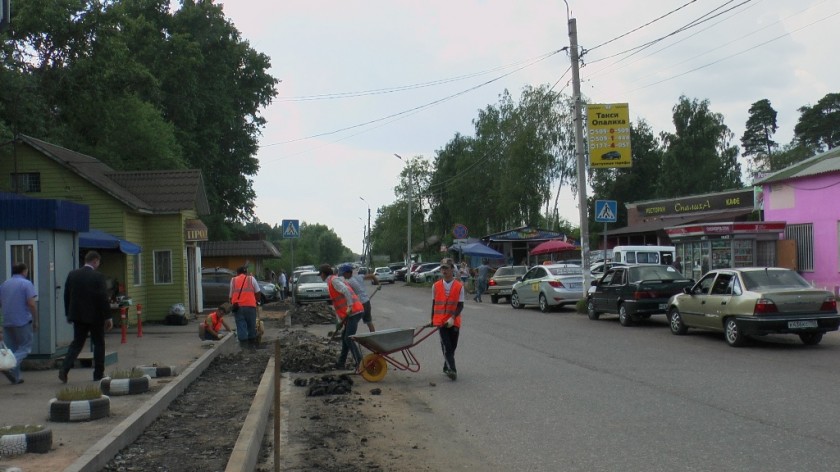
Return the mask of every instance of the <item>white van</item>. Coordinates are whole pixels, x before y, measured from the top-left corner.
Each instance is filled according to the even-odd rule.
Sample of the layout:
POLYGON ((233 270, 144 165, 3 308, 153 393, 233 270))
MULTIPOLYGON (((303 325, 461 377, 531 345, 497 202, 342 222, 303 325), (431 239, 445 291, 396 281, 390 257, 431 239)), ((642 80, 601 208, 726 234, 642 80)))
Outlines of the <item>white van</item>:
POLYGON ((614 246, 613 253, 612 262, 617 262, 631 264, 671 265, 675 258, 675 246, 614 246))

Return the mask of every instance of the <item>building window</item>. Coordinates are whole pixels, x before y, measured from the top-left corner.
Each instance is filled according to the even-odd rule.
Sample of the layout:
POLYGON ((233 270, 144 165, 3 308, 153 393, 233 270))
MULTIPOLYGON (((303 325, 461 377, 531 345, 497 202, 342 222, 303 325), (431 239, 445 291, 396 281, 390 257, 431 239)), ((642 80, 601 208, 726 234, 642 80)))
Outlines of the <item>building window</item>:
POLYGON ((171 251, 154 251, 154 284, 172 284, 172 262, 171 251))
POLYGON ((785 234, 786 239, 792 240, 796 241, 797 265, 799 271, 814 271, 814 245, 813 224, 802 224, 786 225, 785 234))
POLYGON ((12 265, 19 263, 26 263, 28 270, 28 278, 38 289, 38 277, 37 264, 38 258, 37 241, 23 240, 16 241, 10 240, 5 243, 6 249, 6 256, 8 262, 5 273, 0 275, 6 279, 11 278, 11 273, 12 265))
POLYGON ((10 176, 10 186, 13 191, 29 193, 41 192, 41 188, 40 173, 12 173, 10 176))
POLYGON ((137 254, 132 256, 133 263, 132 282, 134 286, 138 286, 142 285, 142 258, 141 254, 137 254))

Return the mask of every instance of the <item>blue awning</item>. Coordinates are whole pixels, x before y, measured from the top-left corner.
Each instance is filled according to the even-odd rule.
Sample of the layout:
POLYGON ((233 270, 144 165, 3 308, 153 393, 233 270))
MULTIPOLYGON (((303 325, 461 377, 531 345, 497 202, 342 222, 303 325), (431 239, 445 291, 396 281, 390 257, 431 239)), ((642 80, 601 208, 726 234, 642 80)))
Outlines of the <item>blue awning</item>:
POLYGON ((81 248, 92 249, 118 249, 122 252, 129 255, 137 255, 143 251, 140 245, 124 240, 103 231, 93 229, 87 232, 83 232, 79 233, 79 244, 81 248))

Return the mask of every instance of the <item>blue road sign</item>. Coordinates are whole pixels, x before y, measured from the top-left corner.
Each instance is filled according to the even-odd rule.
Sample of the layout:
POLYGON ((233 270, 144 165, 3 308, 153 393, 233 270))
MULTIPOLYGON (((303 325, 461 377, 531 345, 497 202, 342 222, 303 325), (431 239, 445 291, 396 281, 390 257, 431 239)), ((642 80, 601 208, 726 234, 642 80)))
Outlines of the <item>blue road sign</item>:
POLYGON ((453 229, 453 236, 457 239, 463 239, 467 238, 468 232, 468 230, 466 226, 462 224, 456 224, 453 229))
POLYGON ((282 220, 283 238, 300 238, 299 224, 299 220, 282 220))
POLYGON ((596 200, 595 211, 595 222, 612 223, 617 222, 617 201, 613 200, 596 200))

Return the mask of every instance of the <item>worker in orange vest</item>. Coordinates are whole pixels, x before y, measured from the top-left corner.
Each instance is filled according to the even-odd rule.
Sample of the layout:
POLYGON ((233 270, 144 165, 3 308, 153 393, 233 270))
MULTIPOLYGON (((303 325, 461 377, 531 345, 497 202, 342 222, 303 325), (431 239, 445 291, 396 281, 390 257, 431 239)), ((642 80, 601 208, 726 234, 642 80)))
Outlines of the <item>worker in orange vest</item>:
POLYGON ((440 337, 444 360, 443 372, 452 380, 457 380, 457 373, 454 356, 457 347, 461 322, 461 314, 464 304, 464 295, 463 284, 454 277, 455 262, 450 258, 444 258, 441 262, 441 271, 444 278, 433 283, 433 301, 431 317, 431 325, 439 328, 440 337))
POLYGON ((342 334, 342 348, 335 366, 336 370, 344 370, 347 358, 348 352, 352 353, 354 360, 353 370, 357 369, 361 361, 361 352, 356 344, 350 337, 356 334, 359 323, 364 313, 364 307, 360 300, 351 287, 347 285, 343 278, 334 275, 332 268, 329 264, 322 264, 319 269, 319 276, 327 283, 333 308, 339 321, 344 327, 342 334))
POLYGON ((240 344, 246 344, 252 347, 257 347, 257 332, 256 328, 257 308, 257 302, 261 288, 255 278, 247 273, 247 266, 242 266, 237 269, 237 276, 231 279, 230 286, 230 300, 235 321, 237 336, 240 344))

